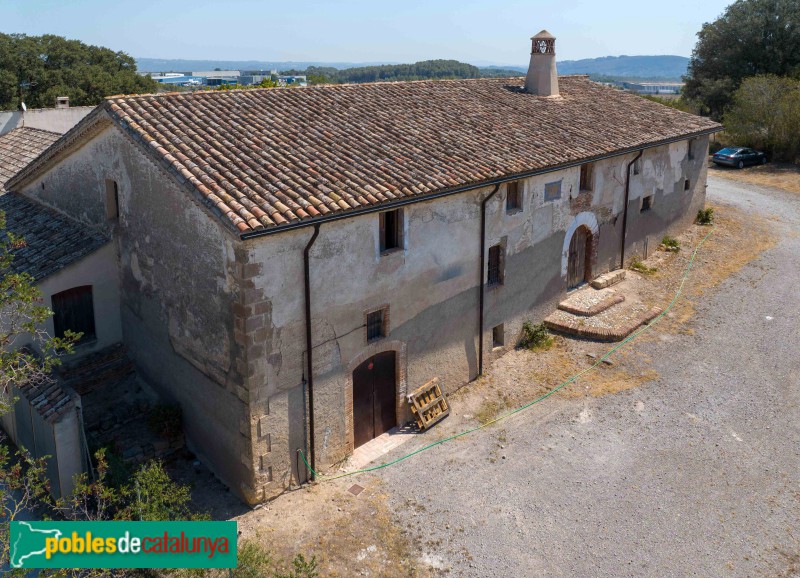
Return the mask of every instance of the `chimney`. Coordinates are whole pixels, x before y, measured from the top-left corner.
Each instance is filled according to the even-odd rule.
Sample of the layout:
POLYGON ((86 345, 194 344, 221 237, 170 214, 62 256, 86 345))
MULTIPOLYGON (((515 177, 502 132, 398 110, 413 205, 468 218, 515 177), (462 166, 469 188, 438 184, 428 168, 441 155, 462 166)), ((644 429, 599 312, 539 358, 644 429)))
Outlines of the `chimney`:
POLYGON ((529 67, 525 82, 525 91, 538 96, 559 96, 558 80, 555 56, 555 37, 544 29, 532 38, 532 49, 529 67))
POLYGON ((55 108, 58 109, 64 109, 69 108, 69 97, 67 96, 57 96, 56 99, 55 108))

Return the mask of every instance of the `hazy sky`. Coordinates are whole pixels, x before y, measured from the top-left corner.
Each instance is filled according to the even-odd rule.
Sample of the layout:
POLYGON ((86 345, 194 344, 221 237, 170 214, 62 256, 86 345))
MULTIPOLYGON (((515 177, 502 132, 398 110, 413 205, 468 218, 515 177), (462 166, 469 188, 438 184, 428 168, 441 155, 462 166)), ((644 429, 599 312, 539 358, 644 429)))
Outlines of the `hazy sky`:
POLYGON ((313 1, 227 0, 0 0, 0 31, 36 35, 52 33, 124 51, 138 57, 232 60, 311 61, 385 61, 408 62, 436 58, 452 58, 476 64, 527 64, 531 36, 543 28, 557 36, 558 59, 577 59, 610 55, 671 54, 689 56, 702 23, 715 20, 731 0, 673 0, 658 2, 642 0, 406 0, 402 1, 358 0, 313 1))

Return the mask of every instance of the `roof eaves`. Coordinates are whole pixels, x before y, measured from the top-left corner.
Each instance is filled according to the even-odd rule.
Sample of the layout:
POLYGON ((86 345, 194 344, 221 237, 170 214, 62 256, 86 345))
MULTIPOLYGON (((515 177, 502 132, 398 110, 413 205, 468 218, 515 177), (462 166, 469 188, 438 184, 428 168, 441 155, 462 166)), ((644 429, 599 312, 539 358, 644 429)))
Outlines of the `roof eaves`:
POLYGON ((342 211, 311 219, 302 220, 257 231, 243 232, 238 236, 243 240, 247 240, 298 229, 323 223, 341 220, 367 214, 389 210, 393 208, 432 200, 441 197, 448 196, 520 179, 574 167, 587 163, 620 156, 634 152, 716 133, 723 130, 722 124, 715 127, 656 141, 648 142, 603 154, 529 171, 507 175, 494 179, 487 180, 456 187, 438 190, 428 194, 408 197, 397 200, 370 206, 350 211, 342 211))

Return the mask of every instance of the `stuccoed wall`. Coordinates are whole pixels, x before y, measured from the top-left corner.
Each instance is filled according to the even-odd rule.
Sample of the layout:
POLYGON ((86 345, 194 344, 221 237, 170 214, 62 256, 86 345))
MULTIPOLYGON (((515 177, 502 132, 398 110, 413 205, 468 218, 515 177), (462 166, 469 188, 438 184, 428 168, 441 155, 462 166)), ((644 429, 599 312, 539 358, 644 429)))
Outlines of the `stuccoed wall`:
MULTIPOLYGON (((381 351, 396 350, 398 363, 398 415, 401 422, 410 418, 403 395, 437 376, 448 393, 478 376, 478 332, 480 201, 492 191, 491 187, 404 207, 405 249, 380 256, 377 213, 322 225, 310 257, 317 463, 322 466, 334 464, 352 452, 352 372, 358 364, 381 351), (390 313, 388 337, 370 344, 366 343, 365 313, 388 304, 390 313)), ((522 185, 523 209, 510 214, 506 212, 506 185, 487 203, 487 247, 497 243, 504 245, 506 260, 504 285, 486 290, 484 347, 485 365, 517 343, 524 320, 541 321, 566 294, 566 263, 569 240, 577 225, 586 224, 596 233, 591 272, 595 276, 619 266, 626 167, 636 153, 596 162, 592 191, 579 192, 579 167, 528 178, 522 185), (492 350, 492 327, 504 323, 505 347, 492 350), (561 199, 545 201, 545 184, 561 180, 561 199)), ((279 490, 280 480, 295 468, 295 450, 305 442, 302 429, 307 419, 303 394, 305 349, 302 252, 313 231, 308 228, 247 241, 247 259, 257 273, 253 280, 266 315, 259 317, 268 339, 251 353, 263 384, 255 393, 254 416, 260 413, 261 435, 253 445, 262 462, 271 468, 271 483, 265 486, 268 495, 279 490)), ((701 140, 694 161, 687 161, 685 142, 644 150, 641 175, 631 175, 628 256, 634 255, 643 233, 659 240, 666 230, 689 223, 704 200, 706 139, 701 140), (652 190, 658 195, 651 213, 638 214, 641 195, 652 190), (691 178, 691 191, 683 191, 683 178, 691 178)))

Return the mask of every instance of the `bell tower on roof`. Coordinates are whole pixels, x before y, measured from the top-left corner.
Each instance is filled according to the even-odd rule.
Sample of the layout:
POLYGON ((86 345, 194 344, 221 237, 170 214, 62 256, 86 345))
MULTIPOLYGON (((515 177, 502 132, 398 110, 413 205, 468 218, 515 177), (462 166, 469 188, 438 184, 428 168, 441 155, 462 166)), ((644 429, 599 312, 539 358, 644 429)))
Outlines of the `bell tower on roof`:
POLYGON ((538 96, 559 96, 558 78, 555 55, 555 37, 545 30, 543 30, 531 38, 532 48, 529 67, 525 82, 525 91, 538 96))

